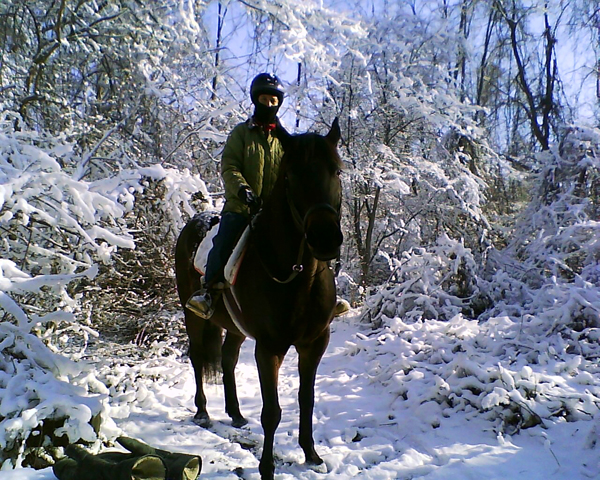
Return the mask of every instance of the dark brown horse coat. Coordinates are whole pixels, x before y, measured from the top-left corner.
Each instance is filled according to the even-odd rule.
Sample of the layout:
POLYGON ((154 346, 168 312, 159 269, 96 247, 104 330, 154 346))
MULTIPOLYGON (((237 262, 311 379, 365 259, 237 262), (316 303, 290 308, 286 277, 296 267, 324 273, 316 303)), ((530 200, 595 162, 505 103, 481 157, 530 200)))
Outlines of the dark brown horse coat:
MULTIPOLYGON (((198 411, 194 419, 203 426, 210 426, 202 383, 205 374, 215 370, 220 354, 225 394, 225 406, 234 426, 247 424, 239 409, 234 374, 240 347, 247 335, 256 339, 255 355, 259 374, 263 404, 261 420, 264 431, 264 446, 259 468, 262 479, 272 479, 274 474, 273 447, 274 434, 281 417, 277 388, 279 369, 289 348, 294 345, 298 353, 300 382, 299 397, 300 412, 299 441, 308 463, 319 464, 323 462, 314 449, 312 422, 316 370, 329 341, 329 326, 332 319, 336 300, 334 276, 327 262, 337 257, 343 238, 340 227, 341 187, 339 176, 342 165, 336 149, 341 134, 336 118, 327 136, 308 134, 292 136, 283 132, 280 139, 286 152, 274 190, 253 224, 248 247, 235 284, 225 293, 209 323, 185 310, 186 327, 190 341, 190 355, 196 377, 197 391, 195 400, 198 411), (220 339, 222 327, 227 330, 224 342, 220 339)), ((182 305, 200 285, 200 279, 193 267, 193 254, 206 229, 200 217, 194 217, 182 231, 176 247, 176 269, 177 285, 182 305)))

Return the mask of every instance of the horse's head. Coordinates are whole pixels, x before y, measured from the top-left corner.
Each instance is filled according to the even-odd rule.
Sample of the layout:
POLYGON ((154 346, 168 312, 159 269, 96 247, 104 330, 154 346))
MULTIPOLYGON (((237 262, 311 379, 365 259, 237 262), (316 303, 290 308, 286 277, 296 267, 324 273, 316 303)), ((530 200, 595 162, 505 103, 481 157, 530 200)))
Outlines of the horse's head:
POLYGON ((286 195, 296 225, 303 233, 313 256, 319 260, 327 261, 336 258, 339 254, 343 238, 340 226, 342 196, 340 176, 342 164, 336 148, 341 136, 338 119, 336 117, 327 136, 310 133, 292 136, 284 133, 281 139, 286 153, 282 167, 286 185, 286 195))

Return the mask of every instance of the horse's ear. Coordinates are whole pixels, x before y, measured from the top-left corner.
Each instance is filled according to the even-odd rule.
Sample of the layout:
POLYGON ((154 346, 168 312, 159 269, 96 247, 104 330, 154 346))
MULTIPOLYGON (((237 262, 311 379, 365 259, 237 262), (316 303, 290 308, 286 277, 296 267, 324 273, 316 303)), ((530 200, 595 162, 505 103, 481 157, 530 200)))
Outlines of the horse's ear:
POLYGON ((338 143, 341 137, 341 131, 340 129, 338 117, 336 117, 333 122, 329 132, 326 136, 326 138, 333 146, 337 146, 338 143))

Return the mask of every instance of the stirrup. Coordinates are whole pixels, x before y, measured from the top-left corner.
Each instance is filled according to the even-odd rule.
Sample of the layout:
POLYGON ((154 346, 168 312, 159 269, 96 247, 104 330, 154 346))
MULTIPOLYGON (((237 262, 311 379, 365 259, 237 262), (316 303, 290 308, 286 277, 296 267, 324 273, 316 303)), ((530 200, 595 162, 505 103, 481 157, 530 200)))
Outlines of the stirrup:
POLYGON ((209 319, 213 315, 215 308, 214 306, 215 302, 212 295, 207 290, 204 294, 202 291, 198 291, 189 298, 186 303, 185 307, 192 312, 198 316, 204 319, 209 319))

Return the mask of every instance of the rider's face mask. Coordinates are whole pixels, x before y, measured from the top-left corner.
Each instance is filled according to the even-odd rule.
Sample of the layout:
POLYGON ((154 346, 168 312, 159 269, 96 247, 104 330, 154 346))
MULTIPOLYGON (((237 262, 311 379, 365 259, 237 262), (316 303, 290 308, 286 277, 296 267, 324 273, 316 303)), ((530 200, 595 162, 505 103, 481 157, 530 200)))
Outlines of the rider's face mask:
POLYGON ((254 116, 255 120, 261 123, 269 124, 274 123, 280 106, 279 98, 276 95, 260 94, 255 105, 255 109, 254 116))

